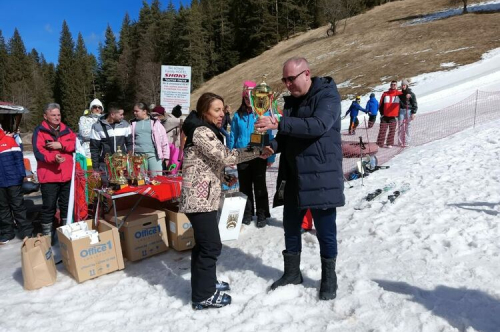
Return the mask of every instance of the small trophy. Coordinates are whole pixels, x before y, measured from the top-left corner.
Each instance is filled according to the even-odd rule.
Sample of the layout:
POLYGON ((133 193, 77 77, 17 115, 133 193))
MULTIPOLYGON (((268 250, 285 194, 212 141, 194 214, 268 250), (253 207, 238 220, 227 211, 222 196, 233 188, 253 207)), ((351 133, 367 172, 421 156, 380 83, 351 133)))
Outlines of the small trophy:
POLYGON ((110 182, 112 189, 117 190, 123 189, 128 186, 128 182, 124 175, 124 172, 127 168, 128 160, 127 155, 122 152, 119 145, 116 152, 112 155, 106 154, 105 159, 106 164, 108 169, 108 173, 110 178, 110 182))
POLYGON ((130 178, 131 178, 131 184, 134 186, 138 186, 143 185, 145 184, 145 180, 142 174, 141 169, 141 168, 144 163, 145 157, 142 155, 134 155, 130 154, 129 157, 130 162, 131 160, 132 166, 132 170, 130 178))
MULTIPOLYGON (((250 99, 250 103, 253 111, 257 118, 262 117, 268 110, 272 115, 271 109, 273 104, 274 94, 270 86, 265 83, 265 74, 261 83, 257 85, 254 89, 248 91, 250 99)), ((268 132, 259 132, 255 130, 250 136, 250 146, 257 147, 261 148, 269 145, 270 139, 268 132)))

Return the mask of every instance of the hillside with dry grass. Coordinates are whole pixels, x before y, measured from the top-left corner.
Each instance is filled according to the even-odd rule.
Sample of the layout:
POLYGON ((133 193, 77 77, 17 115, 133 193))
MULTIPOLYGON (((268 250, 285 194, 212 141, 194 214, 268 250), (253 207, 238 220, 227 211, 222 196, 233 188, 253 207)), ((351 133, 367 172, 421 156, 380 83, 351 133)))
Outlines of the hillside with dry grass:
MULTIPOLYGON (((339 90, 343 98, 356 94, 363 94, 369 92, 376 86, 392 80, 442 70, 441 63, 453 63, 457 66, 477 62, 486 51, 500 47, 500 12, 472 13, 454 16, 421 24, 408 25, 413 19, 451 8, 448 0, 405 0, 385 4, 349 19, 344 32, 342 25, 337 36, 327 37, 326 26, 301 34, 280 43, 259 56, 243 63, 208 81, 192 94, 191 104, 194 109, 198 98, 204 92, 210 91, 222 95, 234 110, 240 105, 242 81, 250 79, 261 82, 262 75, 267 74, 267 81, 276 91, 284 91, 285 87, 280 83, 282 65, 285 60, 294 56, 303 56, 309 60, 314 76, 332 76, 339 86, 339 90)), ((469 5, 479 3, 481 1, 469 1, 469 5)))

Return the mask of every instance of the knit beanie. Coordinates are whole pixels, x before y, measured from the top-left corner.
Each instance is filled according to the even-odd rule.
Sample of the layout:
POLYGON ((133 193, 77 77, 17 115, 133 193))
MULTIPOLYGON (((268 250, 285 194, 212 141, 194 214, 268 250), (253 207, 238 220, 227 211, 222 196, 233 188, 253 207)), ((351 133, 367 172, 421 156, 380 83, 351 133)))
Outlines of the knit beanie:
POLYGON ((408 79, 403 79, 401 83, 401 85, 406 85, 408 87, 409 86, 409 82, 408 79))
POLYGON ((95 99, 90 103, 89 110, 92 110, 92 107, 95 106, 100 106, 104 112, 104 108, 103 105, 100 100, 96 98, 97 99, 95 99))
POLYGON ((256 82, 254 81, 245 81, 243 84, 242 98, 243 97, 245 97, 247 93, 248 90, 251 90, 255 88, 256 86, 256 82))

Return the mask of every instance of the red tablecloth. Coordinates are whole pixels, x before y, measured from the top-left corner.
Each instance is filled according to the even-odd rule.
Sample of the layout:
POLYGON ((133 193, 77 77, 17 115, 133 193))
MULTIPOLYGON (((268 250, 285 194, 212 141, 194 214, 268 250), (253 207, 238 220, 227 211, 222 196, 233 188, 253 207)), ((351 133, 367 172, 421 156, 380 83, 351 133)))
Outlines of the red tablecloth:
POLYGON ((113 195, 116 195, 125 193, 134 192, 138 194, 148 196, 153 198, 162 202, 174 199, 175 198, 180 197, 181 189, 182 177, 172 177, 158 176, 153 179, 161 183, 157 185, 144 185, 136 187, 129 186, 120 190, 115 191, 113 195))

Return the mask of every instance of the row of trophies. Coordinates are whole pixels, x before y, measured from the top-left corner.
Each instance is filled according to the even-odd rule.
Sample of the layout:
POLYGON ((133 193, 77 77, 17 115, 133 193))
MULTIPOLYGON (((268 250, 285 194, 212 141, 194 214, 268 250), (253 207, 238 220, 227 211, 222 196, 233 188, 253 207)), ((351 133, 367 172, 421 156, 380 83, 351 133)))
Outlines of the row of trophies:
POLYGON ((142 155, 135 155, 131 153, 127 154, 123 153, 119 145, 116 152, 113 155, 105 154, 105 161, 109 177, 109 182, 112 188, 116 190, 123 189, 129 185, 136 186, 144 185, 148 177, 143 174, 147 174, 147 163, 146 156, 142 155), (125 175, 125 171, 127 171, 128 179, 125 175))
MULTIPOLYGON (((149 178, 143 174, 147 174, 147 161, 145 155, 126 154, 122 152, 121 147, 118 147, 116 152, 113 155, 105 154, 105 161, 109 177, 109 182, 112 188, 116 190, 122 189, 128 185, 137 186, 144 185, 149 178), (127 173, 128 177, 125 176, 127 173)), ((279 113, 277 105, 277 93, 273 92, 270 86, 264 81, 265 75, 262 82, 253 89, 247 91, 252 109, 257 118, 262 117, 267 111, 271 117, 278 119, 282 116, 279 113)), ((265 132, 259 132, 255 130, 251 135, 250 142, 251 146, 263 148, 265 146, 269 145, 269 135, 265 132)))

